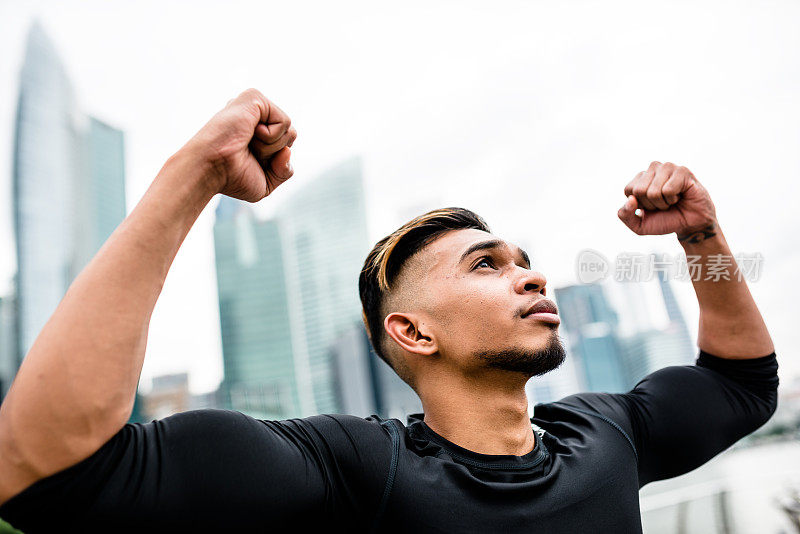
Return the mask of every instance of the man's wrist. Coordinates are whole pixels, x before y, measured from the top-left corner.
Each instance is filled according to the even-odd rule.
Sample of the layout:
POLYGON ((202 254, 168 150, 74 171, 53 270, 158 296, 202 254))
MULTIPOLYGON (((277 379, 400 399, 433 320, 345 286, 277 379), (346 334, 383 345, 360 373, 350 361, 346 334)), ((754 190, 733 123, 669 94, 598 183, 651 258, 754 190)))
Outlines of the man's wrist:
POLYGON ((222 191, 225 184, 225 172, 221 165, 215 163, 216 159, 214 152, 193 139, 191 139, 169 159, 165 167, 172 166, 179 168, 187 174, 186 178, 194 181, 197 187, 205 191, 209 198, 222 191))
POLYGON ((701 226, 696 227, 676 232, 676 236, 680 244, 685 248, 701 248, 705 245, 709 245, 715 242, 719 242, 722 237, 722 233, 716 220, 712 220, 701 226))
POLYGON ((185 220, 191 225, 219 191, 218 178, 210 162, 199 156, 192 147, 187 144, 168 158, 142 199, 153 197, 160 206, 159 211, 171 217, 189 217, 185 220))

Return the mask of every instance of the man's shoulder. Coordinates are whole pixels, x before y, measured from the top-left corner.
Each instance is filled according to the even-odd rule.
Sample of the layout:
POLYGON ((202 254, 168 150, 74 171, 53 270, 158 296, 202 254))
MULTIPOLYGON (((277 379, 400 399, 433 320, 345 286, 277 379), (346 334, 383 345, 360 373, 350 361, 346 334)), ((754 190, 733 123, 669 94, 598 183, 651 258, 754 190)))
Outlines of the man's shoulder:
POLYGON ((141 431, 150 431, 149 427, 159 427, 169 432, 185 428, 192 428, 193 436, 206 435, 210 438, 224 434, 253 435, 282 435, 298 442, 306 441, 310 438, 316 442, 324 441, 330 443, 354 441, 375 444, 389 439, 389 431, 387 425, 398 421, 384 419, 376 415, 366 417, 344 414, 322 414, 292 418, 263 418, 236 410, 213 408, 204 408, 177 413, 148 423, 128 423, 125 430, 135 433, 141 431))
POLYGON ((622 394, 603 392, 594 392, 589 391, 572 394, 564 397, 557 400, 544 403, 539 403, 534 406, 534 416, 555 413, 565 410, 570 411, 587 411, 606 415, 611 414, 619 414, 622 402, 622 394))
POLYGON ((575 426, 596 426, 597 421, 602 421, 619 431, 627 437, 631 432, 630 412, 627 404, 626 393, 592 392, 579 392, 551 402, 535 404, 532 421, 546 426, 553 423, 568 424, 575 426))
POLYGON ((377 473, 383 476, 397 445, 391 425, 397 425, 399 421, 392 419, 384 419, 376 415, 365 417, 342 414, 322 414, 282 422, 287 425, 295 425, 296 429, 304 433, 315 445, 315 450, 324 458, 326 463, 332 462, 338 465, 342 472, 354 474, 359 477, 363 476, 370 480, 377 473))
POLYGON ((315 425, 328 426, 333 425, 345 429, 370 432, 377 431, 386 432, 381 429, 397 420, 385 419, 378 415, 373 414, 365 417, 348 414, 332 413, 325 413, 306 417, 301 419, 315 425))
POLYGON ((297 419, 282 420, 282 423, 302 426, 313 435, 328 442, 340 443, 350 445, 355 445, 359 448, 390 443, 392 432, 390 426, 396 427, 400 422, 394 419, 385 419, 377 415, 371 415, 367 417, 345 414, 320 414, 297 419))

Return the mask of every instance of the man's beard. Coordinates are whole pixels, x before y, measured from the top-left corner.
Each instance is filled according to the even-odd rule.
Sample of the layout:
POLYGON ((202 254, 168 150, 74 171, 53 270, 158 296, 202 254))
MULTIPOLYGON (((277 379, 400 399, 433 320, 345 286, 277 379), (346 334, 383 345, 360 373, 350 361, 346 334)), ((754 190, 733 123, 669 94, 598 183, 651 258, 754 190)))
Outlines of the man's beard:
POLYGON ((476 357, 487 362, 489 367, 499 369, 523 373, 531 377, 545 374, 559 367, 565 361, 566 353, 557 331, 553 329, 546 345, 542 348, 533 350, 527 349, 513 348, 494 351, 484 351, 476 353, 476 357))

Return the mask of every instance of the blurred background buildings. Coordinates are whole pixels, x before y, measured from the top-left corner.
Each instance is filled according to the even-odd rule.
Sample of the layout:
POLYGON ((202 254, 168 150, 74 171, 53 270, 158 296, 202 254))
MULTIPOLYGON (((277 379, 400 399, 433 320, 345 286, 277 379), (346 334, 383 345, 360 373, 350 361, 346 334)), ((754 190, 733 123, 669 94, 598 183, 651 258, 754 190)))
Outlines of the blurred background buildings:
POLYGON ((224 364, 223 395, 227 406, 236 409, 249 409, 266 417, 294 417, 342 410, 332 347, 335 340, 343 331, 361 322, 357 282, 362 263, 369 250, 367 235, 360 160, 353 158, 307 184, 293 195, 270 220, 258 221, 247 203, 228 198, 221 199, 216 211, 214 234, 224 364))
MULTIPOLYGON (((328 412, 375 413, 400 417, 421 407, 415 395, 369 348, 360 313, 357 282, 362 263, 371 246, 368 238, 361 159, 352 158, 303 185, 269 219, 259 219, 248 203, 225 197, 218 202, 213 230, 224 372, 219 390, 195 402, 188 391, 188 375, 181 373, 159 376, 136 418, 153 418, 201 404, 239 410, 260 418, 288 418, 328 412)), ((124 133, 80 112, 56 50, 39 23, 30 30, 21 76, 16 131, 13 202, 18 262, 15 292, 0 300, 1 386, 4 393, 24 355, 73 280, 125 216, 124 133), (49 157, 41 157, 41 143, 46 137, 49 157)), ((531 406, 583 390, 620 392, 631 388, 641 378, 659 367, 692 363, 696 352, 666 276, 657 279, 669 321, 665 329, 649 328, 624 336, 618 331, 619 317, 601 284, 579 284, 554 289, 563 320, 561 331, 572 357, 559 370, 530 383, 531 406)))
MULTIPOLYGON (((364 259, 372 245, 367 232, 364 168, 361 158, 350 158, 299 186, 269 217, 259 217, 249 204, 222 197, 212 227, 224 375, 218 390, 192 394, 187 371, 156 375, 147 393, 139 396, 131 421, 148 421, 189 409, 230 408, 264 419, 301 417, 316 413, 378 414, 405 420, 405 415, 422 410, 418 397, 372 352, 361 319, 357 280, 364 259)), ((53 43, 38 23, 30 29, 19 79, 19 95, 14 126, 12 213, 17 262, 12 291, 0 296, 0 399, 4 396, 26 352, 72 282, 125 216, 125 133, 83 112, 53 43)), ((645 282, 563 284, 553 294, 562 318, 561 331, 569 356, 560 369, 528 382, 530 404, 548 402, 579 391, 626 392, 646 375, 665 366, 693 364, 697 351, 674 290, 666 275, 645 282)), ((800 463, 796 448, 783 447, 785 436, 796 436, 800 427, 800 383, 782 384, 781 402, 775 418, 756 435, 746 438, 707 469, 651 486, 642 495, 646 532, 733 532, 731 525, 740 502, 758 503, 761 511, 771 506, 764 498, 751 495, 753 487, 771 488, 773 478, 749 487, 747 500, 740 491, 745 485, 727 474, 746 460, 727 461, 747 446, 772 447, 757 460, 748 460, 762 473, 769 470, 760 458, 785 458, 800 463)), ((429 207, 408 214, 409 219, 429 207)))
POLYGON ((81 112, 77 105, 70 81, 52 43, 38 22, 32 26, 28 36, 24 61, 21 73, 15 132, 12 199, 17 268, 12 294, 4 297, 0 306, 0 332, 5 336, 0 343, 0 392, 4 395, 17 368, 73 280, 126 215, 125 188, 124 137, 121 131, 81 112))

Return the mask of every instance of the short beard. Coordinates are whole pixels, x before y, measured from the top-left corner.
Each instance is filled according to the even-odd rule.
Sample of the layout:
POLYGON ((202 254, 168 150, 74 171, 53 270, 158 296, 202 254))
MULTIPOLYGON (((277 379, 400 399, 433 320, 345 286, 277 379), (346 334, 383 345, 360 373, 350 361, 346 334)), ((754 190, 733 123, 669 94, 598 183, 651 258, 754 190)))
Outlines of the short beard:
POLYGON ((484 351, 476 353, 476 357, 487 362, 489 367, 508 371, 523 373, 529 377, 540 376, 558 368, 564 361, 567 355, 557 331, 553 329, 546 346, 540 349, 533 350, 514 348, 492 351, 484 351))

